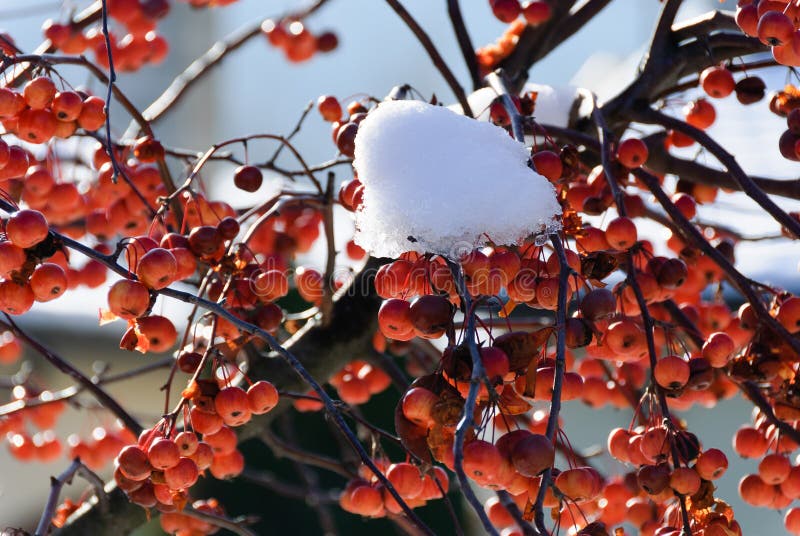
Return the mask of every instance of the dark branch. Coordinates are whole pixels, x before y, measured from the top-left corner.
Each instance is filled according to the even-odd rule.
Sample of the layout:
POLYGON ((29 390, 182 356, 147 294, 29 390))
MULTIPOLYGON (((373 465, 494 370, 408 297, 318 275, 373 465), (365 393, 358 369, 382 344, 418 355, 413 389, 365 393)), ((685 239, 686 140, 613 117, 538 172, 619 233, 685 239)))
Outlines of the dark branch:
POLYGON ((466 94, 463 88, 437 49, 430 37, 413 17, 398 0, 385 0, 390 6, 409 28, 414 34, 427 53, 434 65, 443 77, 454 94, 466 116, 473 117, 473 113, 468 103, 466 94))
POLYGON ((632 117, 639 121, 650 124, 657 124, 685 134, 695 140, 717 158, 728 171, 732 178, 742 191, 768 213, 796 238, 800 238, 800 223, 784 211, 761 190, 755 182, 745 173, 732 154, 704 131, 681 120, 649 108, 642 107, 632 112, 632 117))
POLYGON ((40 520, 35 531, 35 536, 46 536, 49 532, 56 509, 59 503, 59 499, 63 486, 72 482, 73 477, 77 475, 83 477, 94 487, 101 512, 105 513, 109 513, 109 500, 104 489, 102 480, 82 463, 77 457, 66 470, 56 478, 51 476, 51 490, 40 520))
MULTIPOLYGON (((689 182, 714 186, 727 189, 742 190, 739 185, 728 172, 712 168, 691 160, 683 159, 672 154, 664 148, 665 132, 660 132, 644 138, 649 150, 647 167, 659 173, 668 173, 673 174, 689 182)), ((778 179, 754 176, 750 176, 751 182, 765 193, 800 200, 800 179, 778 179)))
POLYGON ((64 359, 53 352, 24 331, 6 314, 6 321, 0 321, 0 325, 13 333, 62 372, 75 380, 81 386, 88 391, 105 407, 121 420, 127 428, 137 436, 143 429, 136 419, 131 416, 117 401, 102 388, 64 359))
POLYGON ((448 14, 462 54, 466 64, 473 86, 473 90, 479 89, 482 85, 474 46, 463 18, 460 6, 459 0, 447 0, 448 4, 448 14))

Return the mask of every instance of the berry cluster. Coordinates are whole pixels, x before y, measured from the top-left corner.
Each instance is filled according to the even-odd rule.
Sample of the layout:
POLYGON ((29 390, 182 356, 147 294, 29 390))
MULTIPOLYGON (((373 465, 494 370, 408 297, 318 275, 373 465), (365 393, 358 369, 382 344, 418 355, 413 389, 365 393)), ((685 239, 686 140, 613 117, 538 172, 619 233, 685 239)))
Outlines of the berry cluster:
POLYGON ((171 421, 165 419, 151 429, 143 431, 137 442, 124 447, 117 456, 114 477, 119 487, 127 493, 131 501, 146 508, 156 508, 163 513, 181 511, 188 500, 188 491, 206 469, 217 479, 233 478, 244 469, 244 458, 237 448, 237 437, 232 428, 245 424, 252 416, 267 413, 278 404, 278 392, 270 382, 257 381, 246 390, 232 385, 220 388, 216 381, 194 380, 183 394, 183 400, 191 402, 191 410, 182 405, 187 421, 186 429, 179 432, 171 421))
POLYGON ((53 429, 56 425, 65 408, 65 403, 59 400, 55 400, 52 392, 46 390, 42 391, 30 386, 26 387, 19 385, 12 390, 12 401, 20 404, 24 408, 6 415, 0 419, 0 432, 5 434, 9 452, 14 458, 20 461, 37 461, 48 462, 59 458, 63 449, 61 442, 53 429), (39 429, 33 433, 29 432, 29 426, 39 429))
MULTIPOLYGON (((738 492, 749 505, 786 510, 785 528, 800 535, 800 508, 789 508, 800 495, 800 472, 791 433, 800 430, 800 391, 795 387, 798 357, 785 333, 800 333, 800 296, 746 280, 758 298, 734 311, 721 298, 735 259, 735 234, 701 222, 696 213, 721 194, 715 186, 651 175, 659 151, 692 146, 718 117, 713 101, 734 95, 743 106, 761 101, 767 87, 729 57, 700 61, 698 78, 678 86, 699 86, 705 95, 663 100, 668 111, 676 101, 685 124, 676 118, 663 133, 640 138, 632 129, 587 140, 588 122, 549 133, 534 120, 536 93, 497 98, 487 108, 491 122, 510 131, 515 112, 532 140, 529 166, 552 183, 561 206, 563 232, 551 247, 531 236, 512 245, 492 241, 454 258, 406 251, 381 266, 374 278, 374 291, 382 300, 371 345, 384 360, 399 356, 412 379, 393 414, 397 439, 375 426, 373 450, 361 460, 372 460, 387 480, 364 465, 347 483, 339 498, 343 510, 369 518, 400 515, 406 505, 415 509, 448 493, 448 467, 486 490, 507 492, 519 511, 494 496, 483 505, 490 522, 506 536, 520 534, 519 513, 529 522, 542 506, 556 524, 582 536, 604 534, 626 522, 645 536, 677 536, 683 530, 704 536, 741 535, 739 522, 713 485, 729 467, 723 451, 705 446, 676 414, 695 405, 712 406, 742 390, 760 407, 732 439, 736 454, 759 461, 757 471, 741 479, 738 492), (630 425, 610 430, 605 450, 626 468, 608 476, 571 446, 557 409, 561 403, 634 409, 630 425), (642 238, 642 218, 665 219, 648 205, 653 182, 674 229, 662 245, 642 238), (393 463, 381 448, 384 435, 402 445, 405 459, 393 463)), ((67 150, 59 140, 93 134, 105 124, 104 100, 69 87, 44 57, 0 93, 0 119, 8 136, 0 141, 0 184, 7 213, 0 238, 0 312, 18 315, 79 285, 101 286, 110 267, 120 278, 110 282, 101 323, 118 319, 128 324, 119 347, 150 354, 177 350, 165 400, 176 376, 185 384, 175 407, 137 437, 119 425, 98 426, 86 438, 72 433, 63 445, 54 429, 66 403, 27 378, 14 387, 0 422, 11 455, 20 460, 51 461, 66 452, 96 470, 115 460, 114 480, 135 504, 160 511, 163 530, 186 536, 216 532, 216 526, 182 513, 200 476, 230 479, 242 473, 245 463, 235 430, 277 406, 280 393, 271 382, 256 377, 243 350, 279 349, 276 342, 252 326, 285 339, 310 319, 325 329, 336 290, 346 283, 327 266, 324 272, 298 262, 332 226, 333 204, 355 213, 364 205, 366 187, 356 173, 335 192, 333 179, 323 188, 288 138, 267 134, 220 142, 200 158, 162 144, 146 123, 138 139, 98 142, 93 152, 67 150), (211 158, 233 170, 226 176, 239 191, 256 195, 265 183, 264 170, 309 178, 316 190, 287 190, 242 211, 204 192, 202 169, 211 158), (208 311, 180 332, 169 318, 154 313, 160 295, 188 295, 170 287, 178 283, 197 289, 185 300, 208 311), (303 172, 279 168, 275 159, 251 160, 256 139, 279 142, 298 156, 303 172), (191 168, 176 188, 166 159, 180 159, 191 168), (71 260, 67 249, 83 251, 91 260, 79 269, 71 260)), ((47 45, 67 55, 93 51, 100 67, 129 71, 162 61, 169 47, 155 26, 170 8, 169 0, 107 0, 112 22, 111 49, 96 22, 44 23, 47 45)), ((342 411, 367 426, 357 408, 398 380, 361 355, 349 355, 327 382, 340 401, 321 400, 318 386, 304 395, 285 393, 297 411, 342 411)), ((777 63, 800 66, 800 4, 785 0, 740 0, 735 22, 770 48, 777 63)), ((484 75, 512 54, 521 38, 555 27, 558 5, 550 0, 489 0, 493 15, 508 26, 498 41, 475 52, 484 75)), ((343 100, 323 94, 316 104, 340 157, 316 170, 348 164, 356 152, 356 134, 377 99, 343 100)), ((337 48, 336 34, 310 32, 301 13, 262 23, 262 34, 294 64, 337 48)), ((771 99, 770 109, 787 120, 779 145, 785 158, 800 161, 800 90, 789 85, 771 99)), ((9 332, 0 337, 0 363, 14 363, 21 353, 20 340, 9 332)), ((350 239, 342 253, 355 262, 368 254, 350 239)), ((193 503, 199 512, 223 515, 215 499, 193 503)), ((80 503, 67 502, 54 513, 59 525, 80 503)), ((236 0, 188 0, 193 7, 222 6, 236 0)), ((11 39, 0 43, 11 65, 16 51, 11 39)), ((327 237, 331 264, 336 256, 331 233, 327 237)), ((416 91, 400 85, 393 98, 416 91)))
MULTIPOLYGON (((160 64, 168 53, 168 41, 156 31, 157 22, 168 14, 170 7, 169 0, 108 0, 108 16, 115 21, 122 36, 118 38, 113 29, 109 35, 114 66, 118 71, 135 72, 147 64, 160 64)), ((42 29, 45 37, 55 49, 67 54, 83 54, 88 50, 93 52, 97 64, 105 68, 109 67, 109 54, 105 36, 100 25, 81 28, 70 22, 62 23, 46 20, 42 29)))
POLYGON ((528 25, 536 26, 548 21, 552 14, 552 9, 548 0, 530 0, 525 3, 524 7, 520 5, 519 0, 489 0, 490 6, 496 18, 505 23, 512 23, 522 14, 528 25))
POLYGON ((338 48, 338 38, 335 33, 328 31, 315 35, 300 20, 284 20, 274 21, 268 18, 261 26, 262 32, 272 46, 280 49, 284 54, 287 60, 294 63, 300 63, 310 60, 316 53, 328 53, 338 48))
POLYGON ((391 382, 390 377, 382 370, 360 360, 355 360, 346 365, 330 378, 329 382, 336 390, 341 400, 349 404, 357 405, 367 403, 372 396, 380 393, 387 389, 391 382))
MULTIPOLYGON (((69 90, 59 91, 52 79, 46 76, 40 76, 29 81, 21 93, 8 88, 0 88, 0 120, 6 132, 13 133, 22 140, 35 144, 43 144, 54 138, 69 138, 79 127, 87 131, 98 130, 105 122, 104 102, 101 98, 69 90)), ((14 172, 22 170, 23 162, 21 154, 12 154, 4 141, 0 151, 0 160, 3 164, 3 169, 12 166, 3 174, 7 177, 18 176, 14 172)))
MULTIPOLYGON (((449 487, 448 477, 445 471, 438 467, 431 468, 427 473, 423 473, 418 466, 407 462, 392 463, 382 458, 372 460, 386 476, 396 491, 411 508, 423 507, 427 501, 440 498, 447 494, 449 487)), ((350 480, 340 495, 339 503, 342 509, 348 512, 370 518, 379 518, 391 514, 397 515, 402 513, 402 508, 366 465, 359 468, 359 478, 350 480)))
POLYGON ((791 1, 771 0, 754 1, 750 0, 739 0, 736 14, 736 23, 743 32, 749 36, 756 37, 763 43, 771 47, 772 55, 779 64, 790 66, 800 66, 800 39, 795 32, 800 26, 800 11, 797 4, 791 1))
MULTIPOLYGON (((652 334, 658 354, 651 376, 674 412, 698 404, 712 404, 737 392, 728 375, 738 376, 749 361, 758 323, 747 317, 747 305, 737 315, 722 302, 702 300, 701 291, 724 276, 715 262, 674 235, 666 243, 677 256, 656 256, 650 243, 639 238, 635 219, 644 215, 644 201, 630 190, 623 195, 625 216, 611 218, 602 230, 579 221, 576 214, 601 215, 614 206, 613 185, 637 188, 630 172, 648 163, 648 146, 638 138, 627 138, 614 147, 611 178, 603 167, 586 170, 577 159, 574 147, 532 148, 531 164, 556 186, 565 211, 564 225, 576 248, 564 251, 573 276, 568 279, 567 296, 578 308, 565 327, 568 348, 586 353, 577 361, 568 350, 560 400, 581 399, 594 408, 610 402, 619 408, 645 403, 642 394, 651 365, 642 306, 658 324, 652 334), (665 302, 672 302, 703 338, 702 348, 692 353, 679 343, 665 302), (629 278, 608 289, 601 281, 625 262, 631 265, 629 278)), ((530 400, 550 400, 556 371, 552 347, 547 346, 553 328, 496 335, 486 326, 492 342, 478 349, 486 378, 479 388, 477 422, 487 423, 464 444, 464 470, 479 486, 510 491, 522 511, 535 500, 544 471, 552 471, 551 499, 544 504, 558 510, 563 522, 590 530, 589 522, 614 524, 630 520, 645 534, 654 534, 664 517, 671 526, 680 526, 680 508, 670 499, 676 495, 686 497, 692 525, 741 533, 728 505, 714 495, 711 482, 723 474, 728 462, 718 449, 703 450, 698 439, 678 421, 656 410, 636 427, 612 431, 608 445, 613 457, 635 468, 618 500, 598 502, 606 486, 623 486, 570 459, 568 467, 560 471, 554 465, 556 444, 546 436, 544 424, 525 423, 518 417, 531 409, 530 400), (496 442, 485 439, 505 431, 496 442)), ((395 424, 407 448, 425 460, 429 455, 453 469, 454 432, 469 389, 472 363, 466 344, 453 344, 454 311, 461 303, 451 265, 442 257, 407 253, 382 267, 375 276, 375 291, 385 300, 377 316, 382 337, 375 340, 379 352, 415 338, 436 339, 447 336, 450 341, 433 373, 418 378, 402 398, 395 424)), ((464 279, 465 290, 476 300, 490 300, 506 294, 511 300, 504 308, 505 315, 521 303, 535 309, 556 310, 560 263, 555 253, 530 243, 521 246, 480 248, 463 256, 457 266, 464 279)), ((698 204, 713 201, 717 189, 678 183, 671 201, 687 220, 694 220, 698 204)), ((687 123, 706 129, 716 118, 712 104, 700 98, 685 107, 687 123)), ((357 211, 365 188, 357 178, 342 185, 339 196, 343 206, 357 211)), ((328 97, 320 100, 320 112, 329 120, 342 114, 338 102, 328 97)), ((717 75, 703 77, 704 90, 712 97, 721 97, 717 75)), ((509 118, 495 101, 490 114, 496 125, 508 126, 509 118)), ((732 241, 719 235, 714 247, 729 258, 733 256, 732 241)), ((795 299, 782 295, 773 311, 779 319, 779 304, 795 299)), ((532 107, 518 99, 520 113, 532 107)), ((795 331, 799 326, 788 319, 786 328, 795 331)), ((714 73, 731 74, 722 67, 713 67, 714 73)), ((378 500, 369 503, 380 512, 378 500)), ((504 520, 497 527, 510 527, 504 520)))
POLYGON ((110 427, 95 427, 88 438, 82 438, 77 434, 70 434, 67 438, 67 444, 69 448, 69 458, 79 458, 88 467, 93 470, 101 470, 114 460, 122 449, 136 440, 135 435, 126 428, 114 425, 110 427))
POLYGON ((500 62, 512 53, 515 48, 520 36, 527 27, 536 27, 550 20, 552 13, 551 0, 528 0, 523 7, 518 0, 490 0, 490 6, 496 18, 509 25, 503 34, 498 38, 497 42, 480 48, 476 52, 477 61, 483 75, 487 74, 496 68, 500 62), (524 19, 518 19, 521 14, 524 19))

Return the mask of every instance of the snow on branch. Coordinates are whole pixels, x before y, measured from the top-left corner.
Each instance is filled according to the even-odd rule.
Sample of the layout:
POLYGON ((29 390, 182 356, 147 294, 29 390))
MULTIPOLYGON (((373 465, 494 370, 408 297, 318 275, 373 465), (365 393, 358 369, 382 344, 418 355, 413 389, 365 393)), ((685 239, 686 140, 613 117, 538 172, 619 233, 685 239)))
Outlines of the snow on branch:
POLYGON ((514 245, 535 234, 545 233, 557 227, 561 210, 552 185, 528 166, 528 150, 499 127, 462 116, 448 109, 416 101, 388 101, 380 104, 360 125, 355 143, 355 164, 359 179, 364 185, 363 206, 356 214, 356 243, 376 256, 395 257, 406 251, 441 254, 454 260, 467 251, 490 242, 499 245, 514 245))

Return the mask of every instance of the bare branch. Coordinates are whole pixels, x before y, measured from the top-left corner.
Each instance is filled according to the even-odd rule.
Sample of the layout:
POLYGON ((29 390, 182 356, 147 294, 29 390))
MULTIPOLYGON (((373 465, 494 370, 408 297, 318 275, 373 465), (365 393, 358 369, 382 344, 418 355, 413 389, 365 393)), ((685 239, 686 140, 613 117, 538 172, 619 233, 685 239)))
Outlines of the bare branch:
POLYGON ((715 10, 673 25, 671 29, 674 42, 679 43, 694 38, 704 38, 714 32, 723 31, 731 31, 738 32, 740 30, 735 21, 735 13, 729 11, 715 10))
MULTIPOLYGON (((238 29, 214 44, 203 54, 195 60, 179 75, 174 80, 158 98, 144 110, 143 116, 154 122, 158 120, 171 109, 190 88, 207 74, 227 56, 261 33, 261 26, 263 19, 248 24, 238 29)), ((277 19, 290 18, 300 20, 311 15, 324 5, 329 0, 316 0, 312 5, 299 11, 282 15, 277 19)), ((130 127, 126 137, 132 137, 130 127)))
POLYGON ((464 469, 464 453, 463 449, 467 431, 475 426, 474 416, 480 384, 486 376, 475 339, 475 318, 469 293, 466 287, 464 279, 463 268, 454 263, 447 261, 456 284, 456 288, 461 298, 461 304, 466 321, 466 327, 464 333, 464 342, 468 347, 471 358, 472 367, 468 392, 461 417, 456 427, 455 439, 453 447, 454 457, 454 469, 465 497, 467 501, 477 515, 487 533, 495 536, 499 535, 472 489, 464 469))
POLYGON ((466 94, 464 90, 437 49, 430 37, 408 11, 404 7, 399 0, 385 0, 390 6, 409 28, 414 34, 427 53, 434 65, 443 77, 454 94, 466 116, 473 117, 473 113, 469 105, 466 94))
POLYGON ((727 170, 740 189, 768 213, 786 229, 796 237, 800 239, 800 222, 790 216, 765 194, 744 171, 738 163, 733 155, 729 152, 704 131, 679 119, 667 115, 661 112, 645 107, 641 107, 632 113, 636 120, 650 124, 657 124, 682 133, 692 138, 714 155, 727 170))
MULTIPOLYGON (((709 167, 694 161, 683 159, 672 154, 664 148, 665 132, 660 132, 644 138, 649 150, 647 167, 659 173, 668 173, 673 174, 691 183, 704 184, 728 189, 741 190, 740 186, 729 173, 722 170, 709 167)), ((752 176, 748 176, 754 185, 765 193, 800 200, 800 178, 794 179, 781 179, 752 176)))
POLYGON ((100 386, 95 383, 67 361, 33 338, 20 328, 9 315, 5 314, 6 321, 0 321, 0 325, 13 333, 37 352, 58 369, 72 378, 88 391, 105 407, 123 422, 127 428, 137 436, 143 429, 136 419, 129 414, 119 403, 100 386))
POLYGON ((479 72, 479 68, 475 52, 475 48, 473 44, 462 15, 459 0, 447 0, 448 6, 448 14, 461 51, 465 61, 473 86, 473 90, 479 89, 482 85, 479 72))
POLYGON ((51 476, 51 488, 49 496, 40 520, 35 531, 35 536, 46 536, 50 531, 50 527, 57 507, 59 503, 59 498, 64 485, 71 483, 73 477, 77 475, 82 477, 88 481, 94 488, 99 501, 99 507, 103 513, 109 512, 109 501, 103 486, 103 481, 93 472, 81 462, 77 457, 66 470, 56 478, 51 476))
POLYGON ((511 119, 512 134, 517 141, 524 143, 524 130, 522 117, 516 111, 516 107, 511 99, 510 92, 505 75, 501 68, 487 76, 486 80, 488 84, 503 101, 503 105, 511 119))

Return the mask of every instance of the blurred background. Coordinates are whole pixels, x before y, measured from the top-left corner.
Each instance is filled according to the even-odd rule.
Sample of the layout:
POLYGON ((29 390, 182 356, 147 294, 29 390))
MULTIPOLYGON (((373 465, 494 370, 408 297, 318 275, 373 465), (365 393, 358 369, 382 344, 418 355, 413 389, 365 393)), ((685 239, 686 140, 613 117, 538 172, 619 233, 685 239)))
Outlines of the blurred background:
MULTIPOLYGON (((434 94, 445 103, 455 99, 410 32, 385 3, 377 0, 332 0, 306 23, 315 32, 331 29, 339 36, 339 49, 301 64, 291 64, 260 35, 232 54, 155 127, 156 134, 168 146, 203 151, 212 143, 241 135, 262 132, 281 134, 290 132, 307 103, 326 93, 342 98, 366 94, 381 98, 394 86, 408 83, 426 97, 434 94)), ((593 89, 603 100, 622 88, 633 77, 661 4, 655 0, 615 0, 589 25, 531 70, 529 81, 559 87, 578 86, 593 89)), ((195 10, 178 1, 160 28, 171 44, 170 54, 163 64, 119 77, 118 85, 140 109, 152 102, 176 75, 217 40, 248 23, 303 6, 303 2, 283 0, 243 0, 223 9, 195 10)), ((49 304, 37 304, 19 323, 87 372, 99 361, 116 373, 159 358, 115 350, 123 329, 122 325, 97 326, 98 310, 104 306, 106 287, 91 292, 83 288, 49 304)), ((750 172, 779 177, 797 177, 797 165, 781 158, 776 144, 784 122, 768 111, 767 100, 745 108, 732 97, 715 102, 719 118, 709 133, 718 137, 750 172)), ((709 410, 695 409, 685 414, 691 429, 697 432, 706 447, 723 448, 732 463, 727 475, 718 482, 720 496, 732 504, 745 534, 782 534, 782 513, 752 508, 741 503, 736 492, 737 476, 756 470, 756 462, 738 459, 730 445, 733 431, 750 420, 750 404, 734 399, 709 410)), ((0 526, 21 526, 31 530, 42 511, 51 475, 61 472, 69 462, 64 458, 50 464, 16 462, 3 447, 0 451, 0 526)), ((782 240, 743 243, 737 250, 739 269, 756 279, 796 290, 800 247, 782 240)), ((42 39, 40 25, 46 17, 63 18, 70 9, 86 7, 87 1, 0 0, 0 23, 24 51, 32 51, 42 39)), ((239 502, 228 509, 233 514, 247 514, 249 505, 261 509, 269 502, 270 525, 276 532, 314 533, 313 516, 302 503, 291 503, 261 489, 229 486, 239 502)), ((628 425, 630 411, 588 410, 578 402, 568 402, 563 414, 566 432, 576 448, 604 444, 609 427, 628 425)), ((722 222, 749 236, 777 234, 777 223, 762 216, 757 206, 739 194, 720 194, 717 204, 700 208, 702 218, 722 222)), ((469 80, 448 20, 445 1, 407 0, 403 3, 427 30, 460 80, 469 80)), ((159 392, 164 376, 163 370, 109 388, 110 392, 146 424, 160 416, 164 396, 159 392)), ((336 156, 327 124, 313 111, 297 139, 297 146, 310 164, 336 156)), ((466 21, 476 47, 495 41, 505 27, 492 16, 486 0, 461 1, 466 21)), ((72 432, 87 438, 96 426, 110 426, 111 418, 101 409, 82 413, 69 408, 57 428, 62 439, 72 432)), ((53 390, 70 384, 37 356, 25 353, 37 381, 53 390)), ((734 9, 736 1, 687 0, 679 16, 680 20, 717 8, 734 9)), ((391 426, 386 414, 396 401, 396 392, 374 400, 367 415, 391 426)), ((369 528, 357 517, 341 513, 336 522, 342 534, 356 534, 369 528)), ((222 183, 221 179, 208 181, 211 189, 237 207, 249 201, 222 183)), ((427 507, 422 515, 448 535, 448 520, 442 507, 427 507)), ((761 73, 770 89, 781 88, 787 79, 787 69, 770 69, 761 73)), ((105 91, 78 70, 63 69, 63 74, 75 84, 83 82, 98 93, 105 91)), ((341 245, 350 238, 349 216, 341 213, 337 227, 337 241, 341 245)), ((112 127, 119 135, 126 129, 128 118, 112 103, 112 127)), ((161 304, 163 313, 179 323, 187 311, 173 304, 161 304)), ((253 145, 250 158, 269 157, 274 147, 253 145)), ((264 453, 260 462, 280 473, 287 470, 264 453)), ((780 206, 796 211, 798 203, 777 199, 780 206)), ((256 196, 278 187, 273 177, 256 196)), ((74 496, 86 488, 80 481, 69 490, 74 496)), ((19 367, 0 367, 0 375, 13 374, 19 367)), ((332 442, 331 436, 323 429, 319 445, 332 442)), ((599 458, 599 467, 612 467, 610 459, 599 458)), ((338 168, 337 180, 348 180, 343 168, 338 168)), ((306 261, 321 263, 314 251, 306 261)), ((332 478, 331 486, 342 486, 341 479, 332 478)), ((678 110, 684 104, 678 99, 671 106, 678 110)), ((654 226, 643 234, 661 232, 654 226)), ((153 526, 148 534, 160 533, 153 526)))

